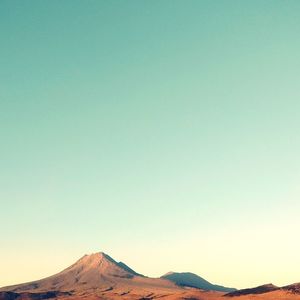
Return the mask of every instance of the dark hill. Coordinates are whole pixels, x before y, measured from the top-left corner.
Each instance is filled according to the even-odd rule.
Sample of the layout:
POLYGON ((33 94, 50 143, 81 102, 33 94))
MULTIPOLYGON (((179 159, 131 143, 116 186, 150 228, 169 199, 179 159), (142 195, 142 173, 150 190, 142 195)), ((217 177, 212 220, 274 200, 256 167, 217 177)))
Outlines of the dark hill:
POLYGON ((277 290, 281 289, 280 288, 272 284, 266 284, 253 288, 251 288, 243 289, 231 292, 225 295, 226 296, 231 297, 247 295, 254 294, 262 294, 270 292, 277 290))
POLYGON ((174 272, 170 272, 160 277, 166 279, 167 279, 173 282, 179 286, 192 287, 205 290, 224 292, 229 292, 236 291, 236 289, 213 284, 209 282, 201 277, 193 273, 187 272, 180 273, 174 272))

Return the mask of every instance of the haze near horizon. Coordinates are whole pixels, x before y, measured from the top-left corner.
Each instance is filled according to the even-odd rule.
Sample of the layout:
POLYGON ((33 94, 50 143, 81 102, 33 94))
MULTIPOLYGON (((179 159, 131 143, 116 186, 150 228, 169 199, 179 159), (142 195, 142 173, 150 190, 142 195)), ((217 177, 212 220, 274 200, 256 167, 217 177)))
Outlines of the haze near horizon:
POLYGON ((299 221, 300 120, 299 115, 300 41, 299 1, 86 1, 4 1, 0 2, 1 61, 0 76, 1 188, 0 233, 1 237, 0 286, 35 280, 56 273, 86 253, 103 251, 133 267, 137 272, 151 276, 160 276, 169 271, 193 272, 214 283, 241 288, 272 282, 280 286, 300 281, 298 269, 300 244, 298 237, 299 221))

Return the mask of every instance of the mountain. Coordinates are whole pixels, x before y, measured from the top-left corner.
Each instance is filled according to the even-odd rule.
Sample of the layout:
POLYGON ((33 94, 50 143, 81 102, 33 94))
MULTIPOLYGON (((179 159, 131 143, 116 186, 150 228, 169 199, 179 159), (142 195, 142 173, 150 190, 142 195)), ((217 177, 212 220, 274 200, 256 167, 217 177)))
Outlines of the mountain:
POLYGON ((104 285, 111 281, 110 278, 133 278, 137 273, 130 269, 123 266, 115 261, 109 256, 101 252, 96 254, 86 255, 79 259, 77 262, 61 272, 57 274, 44 279, 28 283, 2 288, 1 290, 16 292, 45 291, 53 290, 64 291, 92 288, 97 288, 104 285))
POLYGON ((161 277, 161 278, 170 280, 179 286, 192 287, 201 289, 206 290, 214 291, 227 292, 231 292, 237 290, 235 289, 213 284, 209 282, 201 277, 193 273, 187 272, 177 273, 179 272, 169 272, 161 277))
POLYGON ((280 288, 272 284, 267 284, 256 287, 244 289, 237 290, 224 295, 230 297, 247 295, 262 294, 275 291, 280 289, 280 288))
POLYGON ((62 292, 95 290, 99 291, 104 290, 113 290, 125 286, 131 288, 131 287, 140 286, 169 289, 174 289, 175 285, 167 280, 161 279, 156 279, 148 278, 134 271, 125 264, 121 262, 117 262, 105 253, 100 252, 93 254, 84 256, 75 263, 58 274, 48 277, 44 279, 22 284, 1 288, 0 291, 13 292, 37 292, 58 291, 62 292))
POLYGON ((43 279, 27 283, 0 288, 0 300, 29 299, 37 300, 50 298, 71 299, 76 296, 92 298, 103 299, 114 299, 122 296, 122 299, 139 299, 146 298, 150 295, 161 296, 171 295, 175 293, 186 293, 172 282, 165 279, 155 278, 149 278, 136 272, 125 264, 121 262, 117 262, 107 254, 100 252, 93 254, 84 256, 72 265, 59 273, 43 279))

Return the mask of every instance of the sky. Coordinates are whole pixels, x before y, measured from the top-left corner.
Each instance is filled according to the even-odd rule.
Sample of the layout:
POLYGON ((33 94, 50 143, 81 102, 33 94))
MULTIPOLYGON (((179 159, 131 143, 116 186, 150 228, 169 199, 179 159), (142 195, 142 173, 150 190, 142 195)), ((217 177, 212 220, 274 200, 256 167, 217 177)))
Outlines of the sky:
POLYGON ((300 248, 299 232, 300 224, 300 139, 300 39, 299 1, 221 0, 108 1, 50 0, 41 1, 1 0, 0 5, 0 208, 0 286, 30 281, 51 275, 67 267, 85 254, 102 251, 127 264, 138 272, 155 277, 170 271, 188 271, 196 273, 214 283, 239 288, 249 287, 271 282, 282 285, 299 282, 300 248))

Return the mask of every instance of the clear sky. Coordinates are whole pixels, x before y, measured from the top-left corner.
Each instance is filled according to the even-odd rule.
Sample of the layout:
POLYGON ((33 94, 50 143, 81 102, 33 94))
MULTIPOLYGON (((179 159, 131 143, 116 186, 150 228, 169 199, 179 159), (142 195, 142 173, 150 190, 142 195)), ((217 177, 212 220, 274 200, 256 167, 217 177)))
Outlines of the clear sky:
POLYGON ((152 276, 159 276, 169 271, 192 271, 215 283, 242 288, 271 282, 282 285, 300 281, 299 265, 300 193, 300 88, 300 1, 239 0, 209 1, 168 1, 107 1, 47 0, 43 1, 1 0, 0 5, 0 157, 0 286, 38 279, 60 271, 86 253, 104 251, 116 259, 124 261, 137 271, 152 276))

